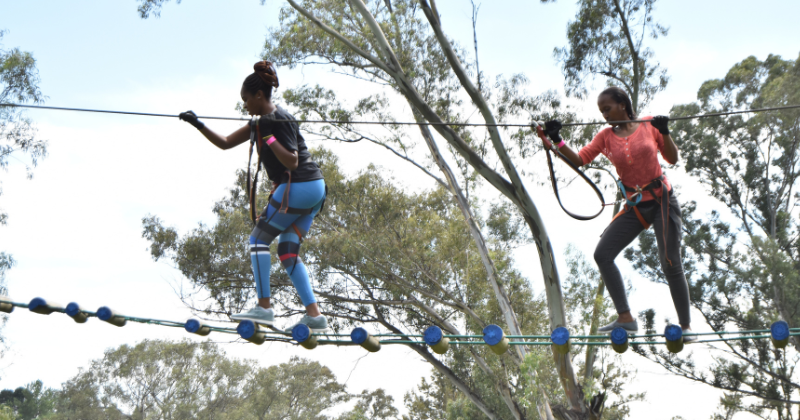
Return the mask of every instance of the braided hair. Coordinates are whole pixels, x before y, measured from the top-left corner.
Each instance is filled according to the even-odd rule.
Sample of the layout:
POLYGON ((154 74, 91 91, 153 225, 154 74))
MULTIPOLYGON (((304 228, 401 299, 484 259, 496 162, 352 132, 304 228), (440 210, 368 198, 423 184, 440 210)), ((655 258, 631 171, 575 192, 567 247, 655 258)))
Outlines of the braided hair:
POLYGON ((272 89, 279 87, 279 83, 276 71, 271 61, 259 61, 253 65, 254 72, 245 78, 242 89, 254 95, 259 91, 262 91, 266 98, 270 100, 272 93, 272 89))
POLYGON ((616 86, 612 86, 602 91, 598 97, 604 95, 609 95, 611 99, 615 102, 619 104, 624 104, 628 117, 632 120, 636 120, 636 115, 632 107, 632 103, 630 98, 626 92, 622 89, 616 86))

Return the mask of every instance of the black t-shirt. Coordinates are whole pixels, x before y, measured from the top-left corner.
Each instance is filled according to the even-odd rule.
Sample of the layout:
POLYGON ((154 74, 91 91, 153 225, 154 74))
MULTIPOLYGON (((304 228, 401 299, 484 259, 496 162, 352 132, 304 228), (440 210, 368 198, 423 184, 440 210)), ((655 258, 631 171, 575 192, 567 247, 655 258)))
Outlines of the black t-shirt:
MULTIPOLYGON (((267 173, 270 180, 276 183, 285 183, 289 177, 284 173, 288 170, 278 159, 270 147, 266 146, 264 139, 273 134, 279 143, 288 150, 298 152, 298 167, 291 174, 291 182, 302 182, 315 180, 324 178, 317 164, 311 160, 311 156, 307 149, 304 139, 300 133, 298 124, 294 122, 276 122, 263 117, 259 120, 260 137, 259 142, 261 146, 260 159, 267 173)), ((271 115, 278 120, 294 120, 293 116, 280 107, 276 107, 276 111, 271 115)))

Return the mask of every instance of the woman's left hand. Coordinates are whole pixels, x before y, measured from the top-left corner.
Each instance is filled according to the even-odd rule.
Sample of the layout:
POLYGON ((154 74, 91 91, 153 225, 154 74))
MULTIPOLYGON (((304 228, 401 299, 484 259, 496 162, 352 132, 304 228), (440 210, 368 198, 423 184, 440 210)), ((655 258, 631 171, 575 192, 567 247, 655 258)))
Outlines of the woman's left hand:
POLYGON ((190 110, 185 112, 180 113, 178 117, 179 119, 185 121, 199 130, 205 128, 205 124, 198 119, 197 115, 192 111, 190 110))
POLYGON ((669 124, 669 116, 654 116, 650 124, 654 127, 663 135, 669 135, 668 122, 669 124))

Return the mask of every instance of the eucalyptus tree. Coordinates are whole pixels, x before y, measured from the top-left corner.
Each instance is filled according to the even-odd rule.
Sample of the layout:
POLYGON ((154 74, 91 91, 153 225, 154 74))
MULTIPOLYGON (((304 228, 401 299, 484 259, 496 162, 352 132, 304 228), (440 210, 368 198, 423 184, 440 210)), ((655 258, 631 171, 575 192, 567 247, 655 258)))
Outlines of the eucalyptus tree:
POLYGON ((374 419, 397 420, 399 415, 399 411, 394 405, 394 400, 391 395, 387 395, 383 389, 378 389, 374 391, 364 391, 357 396, 358 400, 355 407, 351 410, 337 417, 337 420, 369 420, 374 419))
POLYGON ((241 404, 243 389, 252 368, 241 361, 228 359, 216 345, 210 342, 196 343, 187 341, 173 342, 158 340, 145 340, 135 345, 123 345, 118 348, 107 350, 101 359, 93 360, 89 367, 65 383, 56 407, 57 418, 98 418, 169 419, 207 419, 223 417, 241 404))
POLYGON ((392 398, 381 389, 357 395, 350 395, 329 369, 314 362, 294 356, 287 362, 265 368, 257 366, 257 361, 231 359, 213 342, 145 340, 133 346, 125 345, 106 351, 103 358, 92 361, 89 367, 64 383, 61 390, 48 390, 45 394, 30 385, 28 393, 39 399, 30 399, 28 410, 22 405, 18 413, 43 413, 38 417, 55 420, 172 419, 291 420, 328 420, 327 411, 354 398, 359 398, 357 407, 362 407, 376 419, 390 419, 396 410, 392 411, 392 398))
POLYGON ((29 420, 46 418, 54 412, 54 404, 57 397, 57 390, 44 387, 42 381, 38 380, 13 390, 7 389, 0 392, 0 406, 9 407, 12 414, 12 418, 18 420, 29 420))
POLYGON ((597 77, 605 79, 608 83, 621 85, 630 95, 635 113, 645 107, 652 99, 655 94, 665 89, 668 82, 666 71, 655 59, 653 51, 645 45, 645 38, 655 39, 668 34, 668 28, 654 21, 653 17, 656 0, 578 0, 579 9, 573 21, 568 24, 567 33, 569 46, 554 49, 554 55, 561 64, 565 77, 565 87, 568 95, 586 98, 588 82, 597 77))
MULTIPOLYGON (((756 330, 768 328, 773 321, 783 319, 793 327, 800 325, 800 221, 798 209, 800 196, 800 110, 788 110, 716 118, 676 121, 674 129, 687 171, 697 179, 720 205, 706 215, 697 215, 697 206, 693 201, 683 208, 684 252, 692 302, 713 330, 741 329, 756 330)), ((721 401, 721 412, 733 413, 744 411, 766 418, 798 419, 800 380, 796 372, 800 358, 798 337, 791 337, 791 346, 780 351, 765 340, 723 342, 716 350, 721 354, 709 368, 700 368, 689 358, 672 356, 651 348, 639 348, 640 352, 671 372, 725 391, 726 395, 721 401)), ((699 89, 696 103, 674 106, 673 117, 800 104, 800 59, 794 61, 771 55, 763 61, 751 56, 733 66, 723 78, 706 81, 699 89)), ((653 234, 640 236, 640 250, 626 250, 626 255, 644 275, 655 281, 662 281, 653 234)), ((647 320, 652 321, 654 314, 648 313, 647 320)))
MULTIPOLYGON (((27 102, 40 103, 45 99, 39 88, 39 78, 35 60, 30 52, 23 51, 18 48, 6 49, 2 48, 2 41, 5 31, 0 30, 0 104, 14 102, 23 103, 27 102)), ((0 105, 0 168, 7 172, 10 158, 20 154, 27 155, 30 159, 26 166, 28 179, 32 177, 32 168, 36 166, 39 160, 47 155, 47 142, 36 137, 36 130, 31 120, 18 108, 0 105)), ((5 278, 6 272, 13 267, 15 262, 10 253, 0 251, 0 294, 8 294, 5 278)), ((0 225, 6 225, 8 214, 0 209, 0 225)), ((5 323, 7 316, 3 314, 1 323, 5 323)), ((0 181, 0 195, 2 195, 2 181, 0 181)), ((4 342, 4 337, 0 334, 0 343, 4 342)))

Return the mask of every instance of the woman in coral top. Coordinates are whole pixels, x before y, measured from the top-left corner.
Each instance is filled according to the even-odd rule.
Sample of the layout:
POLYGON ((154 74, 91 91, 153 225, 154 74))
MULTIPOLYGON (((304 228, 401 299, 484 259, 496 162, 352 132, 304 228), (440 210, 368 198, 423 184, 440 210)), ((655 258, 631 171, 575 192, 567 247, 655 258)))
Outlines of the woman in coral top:
MULTIPOLYGON (((680 249, 682 233, 681 228, 681 209, 670 184, 662 172, 657 156, 658 151, 668 163, 675 164, 679 157, 678 149, 669 134, 668 125, 669 118, 665 116, 644 117, 648 122, 632 122, 636 119, 629 96, 620 88, 612 87, 603 91, 598 97, 598 107, 605 120, 613 122, 611 126, 600 131, 591 142, 577 153, 565 144, 559 133, 561 126, 559 121, 548 121, 545 125, 545 131, 558 147, 560 152, 578 166, 586 165, 602 153, 612 162, 626 191, 627 203, 624 210, 617 215, 602 235, 594 254, 600 272, 618 313, 618 319, 606 326, 599 328, 598 332, 609 333, 615 328, 620 327, 632 333, 638 332, 638 323, 631 313, 621 275, 614 261, 617 255, 652 223, 655 231, 661 265, 667 281, 678 316, 679 322, 684 332, 690 332, 690 306, 688 285, 684 275, 680 249)), ((684 336, 684 342, 696 341, 696 336, 684 336)))

